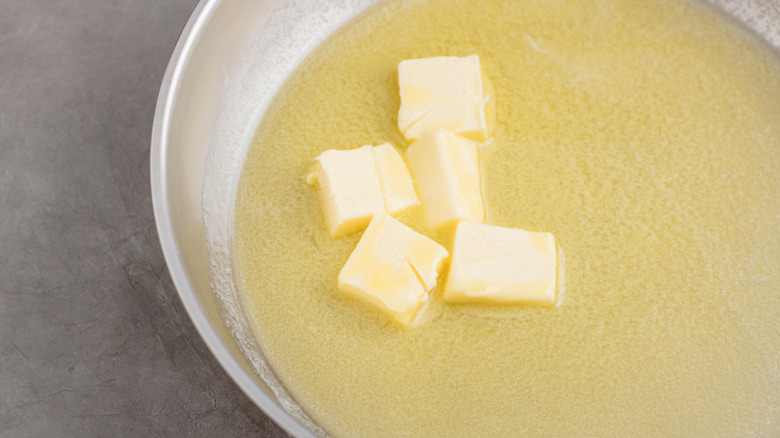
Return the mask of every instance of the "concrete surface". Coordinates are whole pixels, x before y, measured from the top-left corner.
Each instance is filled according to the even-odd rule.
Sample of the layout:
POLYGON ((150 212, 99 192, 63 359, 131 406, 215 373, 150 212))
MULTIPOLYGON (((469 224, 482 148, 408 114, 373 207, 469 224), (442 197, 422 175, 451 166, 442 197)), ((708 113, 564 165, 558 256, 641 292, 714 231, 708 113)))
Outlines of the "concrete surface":
POLYGON ((283 436, 282 431, 245 397, 218 365, 196 333, 176 295, 163 260, 154 225, 149 184, 149 142, 157 92, 174 43, 197 1, 193 0, 0 0, 0 437, 119 436, 283 436))

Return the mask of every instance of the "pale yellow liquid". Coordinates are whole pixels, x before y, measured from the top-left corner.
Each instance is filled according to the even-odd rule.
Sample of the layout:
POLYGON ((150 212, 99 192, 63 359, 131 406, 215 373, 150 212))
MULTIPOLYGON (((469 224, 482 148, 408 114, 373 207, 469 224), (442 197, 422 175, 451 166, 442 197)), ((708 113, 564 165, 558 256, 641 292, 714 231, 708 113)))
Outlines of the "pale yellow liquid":
MULTIPOLYGON (((234 229, 236 260, 246 310, 270 364, 296 399, 327 431, 337 436, 731 437, 780 436, 780 67, 777 57, 763 45, 710 10, 676 0, 573 1, 569 0, 481 1, 408 0, 381 4, 329 40, 290 78, 261 122, 241 176, 234 229), (481 307, 435 303, 422 326, 404 331, 383 314, 337 291, 337 275, 361 234, 335 239, 328 237, 314 189, 304 185, 304 174, 322 150, 388 142, 405 147, 396 127, 398 99, 396 65, 405 58, 478 53, 493 86, 496 107, 492 142, 480 152, 489 223, 553 232, 565 252, 565 286, 562 304, 550 309, 481 307)), ((418 211, 403 220, 419 227, 418 211)), ((448 246, 447 236, 433 235, 448 246)))

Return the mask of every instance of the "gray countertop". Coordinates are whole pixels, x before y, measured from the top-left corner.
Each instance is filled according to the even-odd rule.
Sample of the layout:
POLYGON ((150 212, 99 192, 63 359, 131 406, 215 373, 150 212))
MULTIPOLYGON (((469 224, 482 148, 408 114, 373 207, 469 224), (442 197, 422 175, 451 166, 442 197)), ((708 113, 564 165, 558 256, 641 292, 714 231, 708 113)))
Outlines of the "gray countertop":
POLYGON ((197 2, 193 0, 0 0, 0 279, 0 436, 283 436, 283 432, 244 396, 212 357, 192 325, 177 296, 165 266, 154 225, 149 182, 149 147, 155 101, 166 65, 179 34, 197 2))

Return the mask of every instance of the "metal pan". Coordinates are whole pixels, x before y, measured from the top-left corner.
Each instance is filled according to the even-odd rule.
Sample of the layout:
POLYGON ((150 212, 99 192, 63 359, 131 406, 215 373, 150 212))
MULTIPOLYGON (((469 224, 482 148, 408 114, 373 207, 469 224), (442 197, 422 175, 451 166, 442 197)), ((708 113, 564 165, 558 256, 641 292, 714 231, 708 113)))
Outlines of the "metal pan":
MULTIPOLYGON (((294 436, 305 437, 326 435, 292 400, 269 368, 253 339, 240 307, 234 284, 230 251, 230 226, 236 184, 244 154, 260 118, 279 86, 302 59, 331 33, 379 0, 202 0, 195 9, 174 50, 161 87, 155 113, 151 152, 151 182, 155 217, 163 252, 178 293, 195 326, 214 355, 240 388, 272 419, 294 436)), ((776 0, 710 0, 715 6, 760 34, 776 48, 780 48, 780 8, 776 0)))

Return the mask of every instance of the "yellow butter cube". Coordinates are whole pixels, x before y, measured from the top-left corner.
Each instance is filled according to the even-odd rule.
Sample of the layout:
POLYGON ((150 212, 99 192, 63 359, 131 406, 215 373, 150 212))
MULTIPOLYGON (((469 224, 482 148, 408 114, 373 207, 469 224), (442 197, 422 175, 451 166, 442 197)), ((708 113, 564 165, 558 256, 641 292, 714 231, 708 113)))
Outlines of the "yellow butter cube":
POLYGON ((459 221, 483 222, 485 215, 481 192, 477 144, 445 130, 437 130, 425 135, 419 140, 411 144, 407 151, 407 156, 424 209, 424 213, 427 225, 431 228, 453 225, 459 221))
POLYGON ((320 201, 328 230, 333 237, 337 237, 364 229, 375 214, 383 212, 396 216, 419 203, 415 193, 411 177, 402 158, 389 143, 375 147, 367 145, 354 150, 327 150, 316 158, 317 163, 306 179, 308 185, 318 185, 320 201))
POLYGON ((449 274, 443 297, 446 302, 474 302, 550 306, 555 303, 556 293, 556 272, 557 264, 555 240, 552 234, 544 232, 531 232, 518 229, 466 222, 460 222, 457 227, 449 274))
POLYGON ((316 158, 317 163, 314 169, 307 177, 307 183, 319 186, 320 201, 328 230, 333 238, 364 229, 375 214, 384 211, 384 200, 375 165, 371 145, 351 150, 327 150, 316 158))
POLYGON ((420 234, 385 214, 377 214, 371 221, 356 247, 339 274, 338 285, 340 290, 364 300, 395 319, 403 325, 408 326, 429 297, 428 292, 437 284, 440 269, 448 254, 445 248, 427 237, 420 234))
POLYGON ((414 140, 435 129, 446 129, 482 142, 488 138, 485 105, 489 98, 484 92, 479 58, 476 54, 464 57, 454 57, 446 56, 418 59, 406 60, 399 63, 398 69, 401 104, 398 115, 398 127, 408 140, 414 140))

